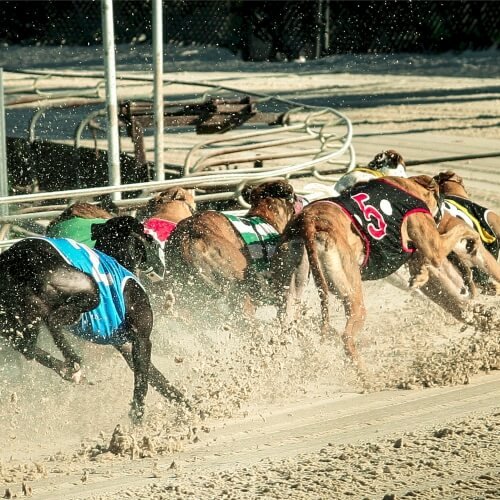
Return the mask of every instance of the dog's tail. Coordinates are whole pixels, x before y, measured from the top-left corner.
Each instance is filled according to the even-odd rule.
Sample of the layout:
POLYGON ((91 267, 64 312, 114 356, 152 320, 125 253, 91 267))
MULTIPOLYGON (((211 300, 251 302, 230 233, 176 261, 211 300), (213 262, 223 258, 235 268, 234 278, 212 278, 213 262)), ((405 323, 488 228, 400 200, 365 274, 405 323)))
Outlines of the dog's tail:
POLYGON ((304 221, 303 231, 305 248, 308 256, 310 267, 319 295, 321 307, 322 323, 321 333, 323 337, 327 336, 329 328, 330 319, 329 314, 329 289, 328 284, 322 269, 317 250, 317 234, 316 225, 311 221, 304 221))

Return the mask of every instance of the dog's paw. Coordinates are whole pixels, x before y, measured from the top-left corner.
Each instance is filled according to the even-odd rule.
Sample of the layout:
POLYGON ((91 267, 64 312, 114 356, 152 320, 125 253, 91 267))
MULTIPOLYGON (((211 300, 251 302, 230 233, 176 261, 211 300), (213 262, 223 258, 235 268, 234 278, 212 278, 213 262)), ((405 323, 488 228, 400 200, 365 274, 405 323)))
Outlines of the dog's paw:
POLYGON ((164 302, 165 311, 170 312, 173 310, 176 302, 176 298, 171 290, 169 290, 165 293, 164 302))
POLYGON ((80 384, 82 380, 83 374, 81 369, 79 368, 78 370, 74 372, 71 376, 71 381, 76 384, 80 384))
POLYGON ((144 405, 140 404, 135 401, 131 402, 131 407, 129 413, 129 417, 134 425, 138 425, 138 424, 142 423, 144 417, 145 409, 144 405))
POLYGON ((428 281, 430 276, 428 268, 424 267, 417 274, 410 276, 409 283, 410 290, 411 289, 416 289, 420 288, 425 285, 428 281))
POLYGON ((66 362, 60 373, 63 379, 77 384, 81 382, 83 376, 80 364, 76 362, 66 362))

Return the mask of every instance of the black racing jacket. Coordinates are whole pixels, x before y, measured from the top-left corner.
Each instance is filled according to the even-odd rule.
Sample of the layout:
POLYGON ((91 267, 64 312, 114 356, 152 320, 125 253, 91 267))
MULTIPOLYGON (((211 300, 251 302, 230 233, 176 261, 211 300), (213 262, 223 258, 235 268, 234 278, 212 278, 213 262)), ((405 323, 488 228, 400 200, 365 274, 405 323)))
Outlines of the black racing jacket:
POLYGON ((478 232, 485 247, 495 258, 498 258, 500 251, 500 241, 489 224, 487 223, 486 216, 489 209, 481 206, 463 197, 452 195, 446 195, 444 202, 444 209, 452 215, 459 218, 472 228, 478 232))
POLYGON ((391 183, 387 178, 383 178, 356 185, 340 196, 328 200, 339 205, 350 218, 354 226, 364 241, 365 255, 361 270, 362 280, 376 280, 389 276, 404 264, 415 250, 414 248, 407 248, 403 245, 401 230, 404 220, 412 213, 419 212, 431 215, 429 208, 424 202, 403 189, 391 183))

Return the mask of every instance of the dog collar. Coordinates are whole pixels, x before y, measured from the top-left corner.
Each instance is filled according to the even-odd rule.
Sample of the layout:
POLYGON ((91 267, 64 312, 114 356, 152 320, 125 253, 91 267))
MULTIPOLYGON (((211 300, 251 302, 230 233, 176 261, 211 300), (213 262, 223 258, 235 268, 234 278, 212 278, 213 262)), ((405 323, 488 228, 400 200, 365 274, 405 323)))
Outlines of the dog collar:
POLYGON ((360 172, 368 173, 376 177, 384 177, 385 175, 384 173, 379 171, 379 170, 369 168, 361 167, 357 167, 353 170, 360 172))
POLYGON ((443 209, 445 198, 443 193, 439 192, 438 196, 436 197, 437 205, 437 211, 433 218, 438 227, 443 217, 443 209))

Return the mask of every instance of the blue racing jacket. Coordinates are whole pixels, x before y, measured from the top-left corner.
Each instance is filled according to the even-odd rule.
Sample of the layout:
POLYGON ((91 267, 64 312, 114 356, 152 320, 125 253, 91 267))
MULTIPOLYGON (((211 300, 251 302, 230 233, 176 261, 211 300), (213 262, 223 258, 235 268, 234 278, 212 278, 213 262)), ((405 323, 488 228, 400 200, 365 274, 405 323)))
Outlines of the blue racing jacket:
POLYGON ((79 322, 69 327, 70 331, 75 335, 99 344, 121 345, 127 341, 125 329, 125 301, 123 291, 126 283, 130 278, 140 284, 136 276, 121 265, 113 258, 97 250, 90 248, 71 239, 60 238, 42 238, 53 246, 68 264, 93 277, 98 286, 100 298, 99 305, 95 308, 81 315, 79 322))

